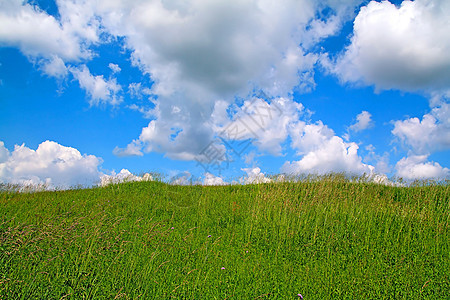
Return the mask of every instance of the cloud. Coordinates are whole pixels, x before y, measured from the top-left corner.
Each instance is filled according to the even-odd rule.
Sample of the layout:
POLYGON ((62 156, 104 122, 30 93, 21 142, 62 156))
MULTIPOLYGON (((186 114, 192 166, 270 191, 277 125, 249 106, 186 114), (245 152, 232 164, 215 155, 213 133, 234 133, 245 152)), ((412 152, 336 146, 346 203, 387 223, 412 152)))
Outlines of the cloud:
POLYGON ((369 181, 374 183, 389 186, 401 186, 401 183, 397 182, 394 182, 390 180, 389 179, 385 174, 373 174, 373 175, 368 177, 369 181))
POLYGON ((450 8, 450 2, 437 0, 418 0, 414 1, 404 1, 398 7, 387 1, 377 2, 372 0, 367 6, 362 7, 354 22, 354 30, 350 45, 345 49, 344 53, 333 62, 323 58, 322 62, 326 68, 337 75, 344 82, 353 82, 374 85, 378 90, 397 89, 409 91, 415 91, 419 90, 432 91, 447 89, 450 85, 450 41, 448 34, 450 27, 448 20, 450 8))
POLYGON ((349 131, 357 132, 365 130, 373 126, 373 122, 371 118, 372 117, 370 113, 366 111, 362 111, 361 113, 357 115, 356 120, 357 120, 357 122, 348 127, 349 131))
POLYGON ((79 185, 90 186, 98 182, 101 174, 98 168, 103 160, 93 155, 83 155, 77 150, 73 148, 63 146, 51 141, 45 141, 39 145, 36 151, 25 146, 15 146, 14 150, 10 153, 4 146, 3 142, 0 142, 0 182, 23 185, 47 185, 51 188, 66 188, 79 185))
MULTIPOLYGON (((325 6, 313 1, 283 1, 283 5, 255 0, 233 2, 227 1, 215 1, 189 0, 181 2, 142 1, 131 2, 127 1, 100 2, 97 9, 106 30, 113 35, 125 37, 126 45, 132 53, 133 63, 149 74, 154 83, 150 91, 156 96, 153 120, 142 130, 139 139, 145 146, 143 150, 161 152, 174 159, 193 159, 216 136, 213 112, 217 102, 232 104, 237 97, 250 101, 254 90, 262 90, 271 98, 287 98, 295 89, 305 91, 314 88, 314 67, 319 55, 307 51, 310 46, 325 37, 335 33, 344 17, 338 16, 331 22, 310 24, 325 6), (317 37, 311 42, 312 35, 317 37)), ((261 136, 261 147, 267 146, 267 152, 280 154, 281 148, 277 145, 284 137, 286 117, 281 117, 281 125, 272 124, 272 130, 261 136), (281 129, 281 137, 276 140, 275 130, 281 129)), ((330 14, 342 14, 344 5, 331 1, 333 5, 330 14)), ((353 7, 356 1, 348 1, 344 7, 353 7)))
POLYGON ((441 166, 435 162, 426 162, 428 157, 427 155, 414 155, 407 157, 403 158, 397 163, 395 167, 397 176, 408 180, 421 179, 442 179, 449 178, 450 174, 450 169, 441 166))
POLYGON ((119 157, 136 156, 143 156, 143 153, 141 152, 142 146, 139 140, 134 140, 133 142, 128 145, 127 146, 127 147, 123 149, 124 148, 115 147, 113 151, 113 154, 119 157))
POLYGON ((120 73, 121 71, 121 67, 120 69, 119 65, 113 63, 109 63, 108 67, 112 70, 113 73, 120 73))
MULTIPOLYGON (((32 60, 39 61, 42 71, 51 76, 64 77, 70 72, 89 96, 91 105, 105 104, 116 105, 123 100, 119 95, 121 87, 114 78, 106 79, 102 75, 94 76, 86 66, 86 62, 96 56, 92 46, 117 38, 123 38, 124 46, 130 51, 133 64, 149 75, 153 83, 150 90, 137 85, 130 85, 129 92, 138 99, 143 96, 152 96, 154 105, 148 107, 134 104, 128 107, 141 111, 145 116, 154 119, 142 130, 139 139, 140 150, 133 141, 123 151, 117 146, 115 153, 119 155, 138 154, 144 151, 156 151, 165 153, 170 158, 188 160, 194 159, 205 146, 217 136, 214 112, 215 104, 221 101, 229 106, 238 98, 249 101, 255 90, 262 90, 271 98, 289 98, 293 91, 307 91, 314 88, 314 66, 319 56, 310 50, 325 37, 335 34, 346 19, 350 18, 355 7, 360 1, 329 1, 285 0, 282 4, 259 0, 250 0, 237 2, 196 0, 179 1, 107 0, 90 1, 80 0, 57 0, 58 16, 51 16, 34 5, 18 0, 13 0, 1 4, 0 25, 0 42, 17 47, 32 60)), ((297 109, 291 105, 293 111, 272 121, 270 127, 262 130, 257 146, 260 150, 279 155, 283 150, 280 145, 287 136, 287 126, 296 117, 297 109)), ((110 67, 114 74, 120 71, 119 66, 111 63, 110 67)))
POLYGON ((241 169, 247 173, 247 177, 245 177, 241 179, 241 183, 246 184, 252 184, 269 183, 273 181, 272 179, 265 177, 264 173, 262 173, 260 168, 259 167, 256 167, 252 168, 245 168, 241 169))
POLYGON ((281 171, 288 174, 300 174, 304 173, 319 174, 324 174, 332 172, 343 172, 356 175, 369 174, 373 173, 374 167, 363 163, 361 158, 358 154, 359 145, 352 143, 344 142, 342 138, 335 136, 333 131, 320 121, 315 124, 307 124, 300 122, 291 128, 292 147, 298 150, 297 154, 303 156, 299 161, 287 162, 282 166, 281 171))
POLYGON ((196 116, 193 111, 189 111, 189 117, 183 116, 183 110, 189 109, 183 106, 172 106, 171 111, 174 121, 169 124, 152 120, 149 125, 143 129, 139 138, 131 143, 123 150, 118 147, 114 150, 118 153, 140 153, 142 148, 147 152, 154 151, 165 153, 167 157, 184 160, 204 160, 204 150, 210 146, 223 154, 227 149, 241 153, 241 149, 237 149, 231 145, 249 140, 261 151, 274 155, 282 155, 282 144, 288 137, 288 128, 298 121, 303 112, 303 105, 294 101, 290 98, 275 98, 268 102, 264 98, 255 97, 244 102, 241 106, 231 105, 224 101, 218 101, 214 104, 214 108, 210 115, 210 119, 197 128, 189 127, 189 131, 184 131, 185 126, 198 121, 191 116, 196 116), (230 108, 235 109, 233 113, 228 112, 230 108), (195 135, 195 143, 190 140, 195 135))
POLYGON ((6 162, 9 156, 9 152, 7 148, 4 146, 4 142, 2 141, 0 141, 0 164, 6 162))
POLYGON ((244 159, 244 163, 247 165, 255 165, 257 163, 256 158, 257 154, 256 151, 252 151, 244 155, 243 157, 244 159))
POLYGON ((282 172, 289 174, 300 174, 305 173, 320 174, 324 174, 332 172, 343 172, 349 174, 363 175, 364 173, 369 174, 373 172, 373 168, 369 165, 363 164, 361 159, 358 155, 357 152, 359 148, 355 143, 346 143, 340 138, 335 136, 322 145, 322 147, 307 153, 300 161, 286 162, 282 167, 282 172))
POLYGON ((213 141, 213 133, 210 128, 204 124, 199 124, 195 126, 197 122, 195 116, 199 115, 202 111, 191 111, 188 116, 184 116, 180 113, 174 112, 174 116, 179 115, 180 119, 171 123, 166 121, 160 122, 154 120, 150 122, 148 126, 142 129, 139 140, 144 145, 144 151, 148 152, 153 151, 163 153, 168 157, 172 159, 185 160, 194 160, 202 151, 208 145, 213 141))
POLYGON ((411 147, 412 151, 417 154, 429 154, 435 151, 450 149, 450 104, 443 102, 440 106, 433 108, 430 113, 424 115, 421 121, 419 118, 415 117, 404 120, 399 120, 394 122, 394 128, 391 133, 398 138, 403 143, 407 146, 411 147))
POLYGON ((205 173, 205 177, 203 181, 203 185, 226 185, 229 184, 222 179, 224 178, 218 177, 210 173, 205 173))
POLYGON ((145 96, 148 97, 152 95, 152 93, 150 89, 145 87, 143 87, 141 83, 130 83, 128 89, 128 93, 129 93, 131 97, 141 99, 145 96))
POLYGON ((40 63, 42 67, 41 68, 44 73, 50 76, 57 78, 63 78, 67 76, 68 72, 68 70, 63 60, 59 57, 55 55, 52 55, 50 59, 46 60, 46 59, 41 60, 40 63))
POLYGON ((111 175, 107 175, 105 174, 101 176, 100 180, 100 186, 107 186, 111 184, 115 184, 127 182, 140 181, 152 181, 153 177, 148 173, 144 174, 143 176, 139 176, 133 175, 130 171, 126 169, 123 169, 117 174, 113 171, 111 175))
POLYGON ((249 139, 253 140, 253 144, 261 151, 274 155, 282 155, 282 143, 287 139, 289 132, 289 127, 300 119, 304 109, 303 105, 294 101, 290 98, 279 97, 268 101, 260 97, 254 97, 254 98, 244 102, 242 107, 237 107, 237 112, 231 116, 232 120, 225 117, 228 122, 221 120, 224 125, 215 129, 216 133, 222 138, 230 142, 239 141, 243 141, 249 139))
POLYGON ((65 189, 80 186, 89 187, 95 185, 105 186, 118 183, 136 181, 150 181, 154 179, 148 172, 142 176, 136 176, 126 169, 122 169, 117 175, 113 170, 110 174, 105 174, 98 169, 102 163, 102 159, 93 155, 82 155, 78 150, 71 147, 66 147, 51 141, 46 141, 40 144, 36 150, 31 149, 23 145, 17 147, 10 153, 1 140, 0 142, 0 183, 15 184, 24 188, 29 187, 33 189, 65 189))
POLYGON ((313 19, 308 25, 308 30, 305 30, 304 34, 302 37, 302 47, 309 48, 315 46, 319 42, 325 37, 332 36, 336 34, 340 29, 342 23, 341 16, 333 15, 328 18, 324 20, 320 19, 313 19))
POLYGON ((82 1, 58 1, 58 7, 60 16, 59 20, 39 9, 39 7, 20 0, 11 0, 0 2, 0 44, 17 47, 27 56, 33 60, 39 60, 43 58, 44 67, 42 68, 44 72, 51 76, 55 75, 60 76, 62 72, 55 72, 55 68, 58 64, 57 70, 62 70, 61 61, 66 62, 76 62, 83 59, 88 59, 92 56, 88 46, 99 42, 99 24, 95 17, 89 5, 83 5, 82 1))
POLYGON ((183 171, 185 172, 178 173, 170 178, 168 182, 173 185, 192 185, 199 184, 198 178, 194 176, 189 172, 187 171, 183 171))
POLYGON ((392 169, 389 162, 389 153, 384 151, 384 155, 380 155, 375 152, 376 148, 372 145, 370 144, 365 147, 365 150, 368 152, 364 159, 366 162, 371 163, 375 165, 375 170, 378 174, 385 173, 389 173, 393 170, 392 169))
POLYGON ((86 65, 83 65, 79 68, 71 68, 70 70, 74 77, 79 81, 80 87, 84 89, 87 93, 91 99, 90 100, 90 105, 97 105, 104 104, 117 105, 123 101, 122 97, 118 95, 121 90, 121 86, 117 83, 115 78, 107 80, 104 79, 103 75, 93 76, 90 72, 86 65))
POLYGON ((297 155, 303 155, 309 152, 316 150, 328 141, 334 136, 334 131, 326 126, 320 120, 315 124, 307 124, 301 121, 296 124, 290 128, 290 132, 292 147, 293 149, 297 149, 297 155))
MULTIPOLYGON (((258 150, 276 155, 283 155, 283 144, 290 135, 297 150, 305 156, 322 148, 340 144, 343 149, 355 149, 354 144, 347 144, 338 138, 331 141, 335 133, 327 134, 328 129, 322 126, 323 136, 304 135, 301 142, 307 146, 309 139, 323 140, 320 147, 310 148, 298 144, 299 139, 290 133, 293 127, 313 128, 299 121, 304 107, 292 100, 292 91, 307 91, 314 88, 314 68, 319 56, 311 50, 324 38, 337 33, 343 22, 352 16, 354 8, 361 1, 327 1, 285 0, 282 4, 256 0, 232 2, 195 0, 166 2, 162 1, 105 1, 61 0, 57 2, 59 17, 55 18, 33 6, 17 1, 2 5, 7 9, 1 16, 8 22, 21 21, 22 15, 27 14, 25 35, 0 35, 1 40, 19 48, 28 56, 40 58, 44 71, 52 76, 65 76, 68 69, 90 98, 91 105, 107 104, 116 105, 122 102, 121 87, 114 78, 105 79, 103 75, 93 76, 85 64, 93 55, 89 47, 101 41, 100 34, 122 38, 131 55, 132 63, 150 76, 153 83, 149 90, 138 84, 129 85, 129 93, 137 99, 143 96, 152 96, 152 107, 129 105, 152 119, 136 139, 124 148, 116 147, 113 152, 118 156, 137 155, 151 151, 160 152, 173 159, 193 160, 210 144, 216 140, 226 126, 238 121, 246 122, 256 136, 254 143, 258 150), (262 127, 251 122, 257 119, 262 120, 261 110, 266 114, 273 112, 275 117, 264 120, 262 127), (42 36, 47 29, 53 40, 46 44, 46 39, 28 39, 28 35, 42 36), (29 24, 46 20, 46 30, 29 24), (253 103, 255 91, 262 91, 265 96, 253 103), (276 107, 282 107, 282 113, 276 115, 276 107), (232 105, 237 97, 242 105, 232 105), (256 104, 248 109, 248 103, 256 104)), ((121 70, 118 66, 110 63, 113 73, 121 70)), ((349 155, 346 159, 355 158, 353 168, 357 165, 357 155, 349 155)), ((225 148, 222 143, 215 146, 225 148)))
POLYGON ((104 10, 102 14, 105 27, 115 35, 126 36, 128 47, 133 50, 133 56, 138 64, 151 75, 156 82, 154 90, 159 95, 169 95, 181 89, 189 93, 199 90, 205 93, 234 96, 236 92, 248 90, 248 81, 263 82, 270 78, 270 85, 278 89, 289 82, 289 90, 298 83, 298 72, 310 67, 311 61, 298 45, 300 31, 314 16, 315 10, 314 3, 307 1, 286 1, 285 5, 276 5, 269 2, 257 1, 243 1, 230 3, 229 1, 189 1, 165 3, 158 1, 138 1, 133 3, 117 0, 115 4, 103 5, 104 10), (110 13, 115 9, 121 10, 121 15, 110 13))

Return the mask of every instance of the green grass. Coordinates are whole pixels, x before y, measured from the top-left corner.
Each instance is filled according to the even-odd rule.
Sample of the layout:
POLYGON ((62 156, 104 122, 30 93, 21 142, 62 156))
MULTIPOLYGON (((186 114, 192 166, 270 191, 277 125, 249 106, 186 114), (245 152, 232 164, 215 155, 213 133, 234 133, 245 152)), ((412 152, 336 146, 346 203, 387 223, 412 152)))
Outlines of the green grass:
POLYGON ((392 187, 365 182, 353 183, 338 177, 324 177, 319 180, 308 179, 298 182, 213 187, 197 186, 174 186, 159 182, 127 183, 100 188, 30 193, 0 192, 0 299, 298 299, 299 292, 306 299, 450 299, 449 184, 433 184, 409 187, 392 187))

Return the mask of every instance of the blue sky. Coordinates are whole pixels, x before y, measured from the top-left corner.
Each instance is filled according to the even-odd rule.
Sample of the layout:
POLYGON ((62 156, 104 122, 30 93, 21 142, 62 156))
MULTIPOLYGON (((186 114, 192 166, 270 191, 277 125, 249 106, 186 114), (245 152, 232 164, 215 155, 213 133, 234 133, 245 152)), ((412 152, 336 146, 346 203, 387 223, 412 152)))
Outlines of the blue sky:
POLYGON ((322 174, 333 172, 408 179, 448 178, 450 174, 450 4, 445 1, 422 0, 410 1, 267 1, 251 0, 238 2, 197 0, 181 1, 158 1, 6 0, 0 2, 0 183, 45 184, 56 187, 94 184, 125 169, 134 174, 157 172, 168 178, 192 178, 206 184, 219 184, 236 180, 244 182, 260 181, 273 174, 322 174))

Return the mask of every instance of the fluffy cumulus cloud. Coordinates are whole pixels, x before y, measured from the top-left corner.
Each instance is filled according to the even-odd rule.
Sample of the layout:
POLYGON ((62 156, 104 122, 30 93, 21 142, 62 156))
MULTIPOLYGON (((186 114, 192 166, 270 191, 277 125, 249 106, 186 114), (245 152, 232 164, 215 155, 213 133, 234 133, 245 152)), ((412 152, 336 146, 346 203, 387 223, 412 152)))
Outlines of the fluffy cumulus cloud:
POLYGON ((427 155, 411 155, 400 160, 395 166, 396 170, 398 176, 407 180, 422 179, 428 179, 432 178, 437 179, 448 179, 450 175, 450 170, 446 168, 435 162, 427 162, 427 155))
POLYGON ((88 4, 83 6, 83 1, 58 1, 60 18, 56 18, 43 11, 37 6, 21 0, 0 1, 0 45, 5 45, 17 47, 33 61, 43 65, 43 71, 49 75, 58 77, 64 74, 64 62, 75 62, 92 57, 92 53, 89 49, 90 45, 99 42, 99 24, 88 4))
POLYGON ((143 156, 143 154, 141 151, 142 148, 141 143, 139 140, 134 140, 132 143, 128 144, 126 148, 123 148, 115 147, 113 151, 113 154, 119 157, 136 156, 143 156))
MULTIPOLYGON (((58 15, 52 16, 37 6, 20 0, 13 0, 0 3, 0 43, 18 47, 26 56, 42 65, 41 69, 48 75, 61 78, 71 74, 87 92, 91 105, 108 104, 119 104, 121 87, 114 78, 106 79, 101 75, 93 76, 85 64, 96 55, 92 46, 117 38, 123 38, 124 47, 128 48, 133 64, 149 75, 153 83, 151 89, 141 88, 156 99, 151 110, 136 106, 129 106, 144 113, 153 120, 142 131, 139 137, 124 149, 116 148, 115 153, 119 155, 141 155, 142 151, 159 151, 174 159, 193 159, 216 135, 213 114, 217 102, 221 101, 231 106, 237 96, 247 100, 255 90, 262 90, 271 98, 285 98, 295 90, 306 91, 314 88, 313 69, 319 56, 310 50, 322 39, 336 33, 344 21, 352 17, 352 12, 360 0, 334 1, 285 0, 281 3, 261 0, 225 1, 190 0, 184 1, 66 0, 57 0, 58 15)), ((268 145, 266 150, 271 153, 281 153, 280 142, 285 136, 289 115, 278 119, 281 124, 261 135, 261 145, 268 145), (279 138, 275 138, 278 128, 282 133, 279 138)), ((110 67, 113 73, 120 73, 120 68, 111 62, 110 67)))
POLYGON ((62 22, 54 17, 39 9, 38 7, 21 0, 9 0, 0 2, 0 22, 2 25, 0 28, 0 41, 4 44, 19 47, 24 54, 34 57, 47 57, 54 55, 69 60, 76 60, 82 58, 88 57, 90 54, 83 44, 88 41, 95 43, 98 39, 97 31, 98 27, 90 17, 93 14, 79 14, 81 8, 71 1, 60 1, 59 3, 62 22))
MULTIPOLYGON (((114 79, 105 80, 102 75, 93 77, 85 64, 80 64, 93 58, 95 54, 91 47, 102 42, 100 37, 103 32, 99 17, 92 2, 83 0, 65 0, 57 1, 58 15, 54 16, 40 9, 39 6, 22 0, 0 1, 0 45, 4 45, 16 47, 34 63, 38 65, 40 70, 47 75, 61 79, 71 73, 79 82, 81 87, 85 89, 90 98, 90 105, 107 104, 115 105, 121 102, 121 98, 116 95, 121 88, 114 79)), ((116 65, 110 64, 115 73, 121 69, 116 65)))
POLYGON ((133 174, 128 170, 127 169, 123 169, 117 174, 113 171, 110 175, 104 174, 101 176, 100 180, 100 185, 103 186, 107 186, 111 184, 115 184, 127 182, 140 181, 152 181, 153 179, 152 175, 148 173, 147 173, 142 176, 137 176, 133 174))
MULTIPOLYGON (((116 156, 142 155, 146 152, 160 152, 173 159, 195 160, 209 144, 219 151, 226 151, 226 142, 251 140, 258 151, 274 155, 283 155, 287 140, 300 158, 284 165, 281 171, 289 173, 324 173, 329 172, 372 173, 375 169, 362 161, 357 144, 344 140, 321 122, 311 124, 304 121, 305 108, 293 100, 293 91, 305 92, 315 88, 314 69, 318 61, 343 81, 373 85, 378 89, 393 89, 445 93, 450 85, 450 24, 448 20, 450 2, 426 0, 406 1, 396 6, 387 1, 372 1, 361 8, 354 22, 354 31, 349 44, 339 56, 332 58, 317 53, 318 42, 338 32, 344 22, 353 18, 354 10, 362 1, 317 1, 299 0, 267 1, 263 0, 227 1, 189 0, 184 1, 138 0, 131 1, 121 0, 56 0, 58 12, 54 17, 26 0, 0 1, 0 45, 16 47, 46 74, 58 78, 73 76, 86 93, 91 105, 118 105, 122 103, 123 88, 114 77, 122 70, 118 64, 109 63, 109 78, 101 74, 93 75, 87 66, 100 48, 95 46, 117 39, 126 50, 123 55, 131 54, 130 61, 149 77, 152 84, 148 87, 140 83, 130 83, 127 90, 133 103, 128 108, 142 112, 150 121, 130 143, 114 149, 116 156), (143 98, 150 100, 145 107, 143 98)), ((0 148, 1 179, 11 178, 18 182, 26 180, 57 185, 65 182, 78 184, 80 178, 99 178, 99 158, 79 154, 77 150, 46 141, 36 151, 20 145, 10 153, 1 143, 0 148), (50 176, 49 170, 61 175, 50 176)), ((396 121, 392 132, 410 151, 410 155, 399 162, 396 169, 399 174, 408 169, 423 177, 423 169, 433 174, 447 170, 422 158, 432 152, 450 149, 449 104, 446 100, 432 105, 432 110, 422 117, 396 121)), ((348 134, 365 130, 373 125, 371 114, 364 110, 348 129, 348 134)), ((260 178, 260 170, 248 169, 248 178, 260 178)), ((221 182, 218 178, 207 175, 204 183, 221 182)), ((127 174, 120 172, 115 178, 127 174)))
POLYGON ((177 173, 168 179, 168 183, 174 185, 193 185, 200 184, 199 179, 198 177, 194 176, 189 172, 187 171, 182 171, 184 172, 177 173))
POLYGON ((0 163, 2 163, 6 162, 9 156, 9 152, 7 148, 5 146, 3 141, 0 141, 0 163))
POLYGON ((121 67, 120 69, 119 65, 113 63, 109 63, 108 67, 110 68, 113 73, 120 73, 121 71, 121 67))
MULTIPOLYGON (((172 159, 185 160, 193 160, 213 139, 213 132, 204 123, 198 124, 194 123, 196 119, 193 115, 199 115, 201 111, 192 111, 187 120, 178 112, 174 111, 174 115, 179 114, 180 119, 170 124, 167 123, 163 124, 155 120, 151 121, 147 127, 143 128, 139 138, 140 144, 144 145, 144 150, 148 152, 152 151, 165 153, 166 156, 172 159), (194 124, 190 123, 191 119, 194 124)), ((132 142, 132 145, 140 145, 133 142, 132 142)), ((130 148, 129 144, 126 149, 130 148)))
MULTIPOLYGON (((335 32, 341 19, 337 18, 334 24, 311 23, 323 7, 313 1, 283 1, 284 4, 253 0, 233 2, 225 1, 192 1, 179 2, 143 1, 128 2, 122 1, 102 3, 97 6, 105 27, 113 35, 126 37, 127 47, 131 50, 134 63, 151 76, 154 81, 151 92, 159 97, 153 112, 154 118, 142 131, 139 138, 145 151, 158 151, 177 159, 192 159, 217 135, 211 123, 216 103, 222 101, 230 106, 237 96, 245 98, 255 89, 261 89, 270 97, 285 97, 294 89, 308 90, 314 87, 313 68, 318 56, 308 51, 307 37, 315 36, 316 41, 335 32)), ((345 10, 340 5, 333 3, 336 16, 345 10)), ((279 148, 272 144, 270 151, 279 152, 279 148)))
POLYGON ((58 78, 62 78, 66 77, 68 73, 68 69, 66 65, 63 60, 59 57, 55 55, 52 55, 49 59, 45 59, 41 60, 42 66, 41 68, 44 72, 46 74, 53 77, 58 78))
POLYGON ((373 126, 373 120, 371 119, 372 115, 368 112, 366 111, 362 111, 361 113, 357 115, 356 120, 356 122, 350 126, 348 127, 349 131, 357 132, 365 130, 373 126))
POLYGON ((362 7, 354 22, 354 30, 350 45, 346 49, 344 53, 333 62, 323 60, 324 65, 344 82, 358 82, 374 86, 378 89, 398 89, 410 91, 422 90, 431 91, 446 89, 450 86, 450 41, 449 37, 450 27, 449 17, 450 1, 417 0, 413 1, 403 1, 399 7, 387 1, 377 2, 372 0, 367 6, 362 7))
POLYGON ((298 71, 309 69, 315 58, 307 56, 298 45, 301 40, 299 35, 304 26, 314 17, 315 9, 313 2, 305 1, 285 1, 285 6, 263 1, 242 1, 230 3, 229 1, 193 1, 173 2, 151 1, 117 1, 113 3, 104 4, 99 7, 102 12, 105 27, 115 35, 126 36, 128 47, 133 50, 134 60, 156 80, 155 92, 160 95, 170 95, 177 91, 202 96, 221 95, 232 95, 240 91, 245 93, 249 81, 258 84, 269 84, 277 94, 288 84, 288 90, 298 83, 298 71), (114 11, 122 11, 115 15, 114 11))
POLYGON ((435 151, 450 149, 450 103, 443 102, 438 106, 432 109, 430 113, 424 115, 421 120, 417 117, 395 121, 392 132, 396 137, 416 154, 429 154, 435 151))
POLYGON ((429 101, 433 107, 430 112, 426 114, 420 119, 416 117, 395 121, 392 133, 395 137, 408 151, 408 156, 400 160, 395 167, 397 176, 407 179, 445 178, 449 176, 449 170, 440 166, 438 163, 427 161, 429 155, 438 151, 446 151, 450 150, 450 114, 449 93, 442 95, 436 95, 429 101))
POLYGON ((82 155, 77 149, 63 146, 51 141, 47 141, 40 144, 36 150, 30 149, 24 145, 16 146, 12 152, 7 151, 2 141, 0 144, 0 182, 13 184, 26 185, 45 185, 50 188, 66 188, 79 185, 89 186, 97 183, 102 174, 98 169, 103 160, 93 155, 82 155))
POLYGON ((207 172, 204 176, 203 185, 226 185, 229 184, 222 179, 224 178, 219 177, 207 172))
MULTIPOLYGON (((393 121, 392 135, 404 145, 409 155, 397 163, 395 169, 398 176, 410 179, 415 178, 429 178, 442 175, 447 171, 439 165, 426 159, 433 152, 450 150, 450 133, 448 91, 450 84, 450 41, 448 37, 450 30, 449 14, 450 10, 450 1, 418 0, 415 1, 403 1, 399 6, 386 1, 378 2, 372 1, 362 8, 355 19, 352 38, 348 47, 335 59, 324 58, 320 61, 330 72, 336 74, 342 82, 348 82, 374 86, 378 90, 398 89, 404 91, 420 91, 431 96, 430 105, 432 110, 423 116, 393 121)), ((361 119, 349 128, 349 132, 360 130, 370 123, 370 115, 360 115, 361 119)))
POLYGON ((80 87, 86 91, 90 98, 90 104, 93 105, 105 104, 116 105, 122 102, 122 97, 118 95, 122 88, 116 81, 114 78, 106 80, 104 79, 103 75, 98 75, 96 76, 92 75, 86 65, 83 65, 79 68, 71 68, 71 71, 74 77, 79 81, 80 87))
POLYGON ((343 172, 356 175, 371 174, 374 172, 374 167, 363 163, 361 158, 358 154, 358 145, 354 143, 350 143, 346 142, 341 138, 335 135, 333 131, 326 126, 321 122, 314 124, 307 124, 300 122, 291 128, 292 147, 298 149, 298 155, 303 156, 299 161, 287 162, 282 166, 281 171, 290 174, 323 174, 331 172, 343 172))
MULTIPOLYGON (((255 97, 243 102, 243 106, 232 105, 224 101, 217 101, 210 115, 209 120, 205 120, 203 126, 191 128, 187 132, 182 129, 190 119, 183 116, 180 106, 172 106, 171 112, 174 117, 174 121, 166 126, 161 127, 157 120, 151 121, 149 125, 143 129, 139 139, 132 142, 125 149, 115 148, 116 155, 140 155, 139 147, 145 146, 145 151, 155 151, 164 152, 168 157, 187 160, 200 159, 205 149, 215 141, 220 141, 213 146, 224 151, 226 147, 219 143, 222 139, 232 143, 251 139, 259 150, 275 155, 280 155, 282 151, 281 145, 287 138, 289 125, 298 121, 303 111, 303 106, 289 98, 276 98, 269 102, 262 98, 255 97), (236 112, 231 116, 227 115, 230 108, 236 112), (196 143, 191 142, 194 136, 196 143)), ((189 114, 200 117, 197 112, 189 111, 189 114)))
POLYGON ((254 97, 243 103, 242 107, 223 105, 223 101, 216 104, 211 124, 215 124, 214 131, 221 139, 228 141, 229 148, 234 149, 232 144, 242 142, 246 140, 252 140, 254 145, 262 152, 268 153, 272 155, 281 155, 283 151, 282 144, 287 138, 289 134, 289 127, 298 122, 304 112, 304 108, 302 104, 294 101, 288 97, 278 97, 269 101, 260 97, 254 97), (233 114, 231 119, 226 115, 230 107, 236 109, 236 113, 233 114))
POLYGON ((252 184, 269 183, 273 181, 272 179, 266 177, 264 173, 262 173, 260 168, 259 167, 255 167, 253 168, 243 168, 242 171, 246 172, 247 176, 241 179, 241 183, 246 184, 252 184))

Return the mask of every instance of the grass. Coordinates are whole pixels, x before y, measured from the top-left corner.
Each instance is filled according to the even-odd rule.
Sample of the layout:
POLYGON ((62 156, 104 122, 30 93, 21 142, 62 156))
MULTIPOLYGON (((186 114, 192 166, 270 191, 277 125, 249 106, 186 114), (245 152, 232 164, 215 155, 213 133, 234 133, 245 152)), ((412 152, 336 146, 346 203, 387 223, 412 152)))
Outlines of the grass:
POLYGON ((306 299, 448 299, 450 289, 449 184, 426 184, 409 187, 393 187, 364 182, 355 183, 338 177, 323 177, 295 182, 208 187, 202 186, 174 186, 159 182, 126 183, 99 188, 29 193, 6 191, 0 193, 0 299, 299 299, 299 293, 306 299))

